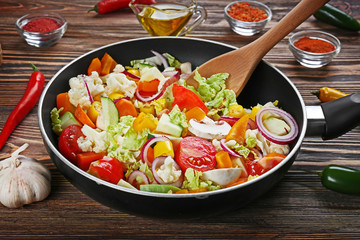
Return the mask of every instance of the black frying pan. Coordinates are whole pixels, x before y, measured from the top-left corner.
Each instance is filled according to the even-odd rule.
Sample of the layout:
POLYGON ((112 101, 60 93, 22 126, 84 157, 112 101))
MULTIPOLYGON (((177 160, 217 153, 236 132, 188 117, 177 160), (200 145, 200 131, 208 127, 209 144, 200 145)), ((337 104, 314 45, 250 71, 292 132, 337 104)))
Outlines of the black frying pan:
POLYGON ((162 53, 167 52, 178 58, 181 62, 190 61, 193 66, 198 66, 216 56, 235 49, 235 47, 212 41, 191 38, 169 37, 150 37, 125 41, 112 44, 94 50, 79 57, 64 67, 50 80, 40 99, 38 112, 40 128, 47 150, 56 166, 70 182, 83 192, 100 203, 116 209, 128 211, 149 216, 175 217, 184 216, 196 216, 211 215, 241 207, 262 195, 278 183, 291 166, 299 150, 306 132, 321 135, 326 139, 338 136, 359 124, 360 116, 360 111, 353 111, 355 106, 359 110, 360 95, 356 94, 338 101, 326 104, 322 107, 309 108, 321 116, 310 120, 308 129, 307 110, 300 94, 290 80, 277 69, 273 67, 265 61, 261 61, 252 76, 245 88, 238 98, 238 103, 246 107, 254 106, 258 103, 263 104, 270 101, 279 100, 279 106, 291 114, 299 124, 299 134, 296 140, 291 145, 291 151, 285 160, 265 174, 251 181, 232 187, 211 192, 173 195, 144 192, 129 189, 112 184, 99 179, 79 169, 62 156, 57 147, 57 136, 51 131, 50 112, 56 104, 56 95, 69 89, 68 81, 71 77, 86 73, 90 61, 95 57, 102 57, 106 51, 119 63, 127 66, 131 60, 152 56, 150 50, 155 50, 162 53), (337 110, 342 110, 344 105, 349 106, 347 112, 352 116, 347 116, 345 121, 340 118, 337 110), (342 121, 339 126, 338 121, 342 121))

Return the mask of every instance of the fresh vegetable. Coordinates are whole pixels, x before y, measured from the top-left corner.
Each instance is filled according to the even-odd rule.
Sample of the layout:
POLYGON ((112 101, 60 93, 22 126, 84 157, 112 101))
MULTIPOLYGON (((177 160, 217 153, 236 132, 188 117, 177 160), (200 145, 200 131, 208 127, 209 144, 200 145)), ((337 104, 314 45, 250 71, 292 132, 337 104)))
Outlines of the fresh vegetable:
POLYGON ((185 113, 185 115, 188 121, 191 121, 189 120, 194 119, 198 121, 202 121, 205 118, 206 114, 201 108, 197 106, 198 107, 195 107, 189 110, 185 113))
POLYGON ((232 166, 232 162, 229 153, 225 151, 221 150, 222 151, 217 152, 215 156, 216 158, 216 164, 217 168, 231 168, 232 166))
POLYGON ((296 122, 292 116, 288 113, 278 108, 270 107, 263 107, 257 112, 256 119, 256 124, 259 130, 265 138, 269 139, 268 140, 277 144, 287 144, 293 141, 297 137, 298 133, 298 127, 296 122), (275 125, 268 122, 267 127, 264 123, 264 117, 266 114, 271 115, 266 119, 273 118, 270 121, 276 121, 275 125), (271 114, 276 114, 272 116, 271 114))
POLYGON ((0 182, 1 186, 0 191, 0 202, 5 206, 9 208, 18 208, 30 203, 43 200, 50 194, 51 188, 51 174, 48 168, 35 159, 20 155, 28 146, 27 142, 11 154, 11 157, 0 161, 0 182))
POLYGON ((172 91, 174 98, 173 106, 178 105, 181 110, 185 109, 189 110, 195 107, 199 107, 201 109, 206 113, 210 112, 209 111, 202 100, 193 92, 190 90, 182 86, 175 84, 174 83, 172 91))
POLYGON ((327 102, 332 101, 337 99, 349 95, 345 93, 336 89, 328 87, 323 87, 316 91, 315 91, 311 93, 318 97, 318 99, 322 102, 327 102))
POLYGON ((123 179, 123 169, 122 165, 120 161, 114 158, 109 157, 105 157, 101 159, 91 163, 88 172, 89 173, 105 181, 107 181, 111 183, 116 184, 121 180, 119 179, 123 179))
POLYGON ((94 123, 91 120, 84 110, 82 109, 80 105, 78 105, 75 111, 75 114, 74 114, 77 120, 79 120, 82 124, 86 125, 85 124, 93 128, 95 128, 96 127, 94 123))
POLYGON ((282 154, 274 152, 272 152, 261 158, 256 162, 265 170, 265 171, 270 169, 274 167, 278 164, 284 159, 286 158, 286 156, 282 154))
POLYGON ((241 175, 242 169, 238 168, 223 168, 221 169, 217 169, 211 170, 204 172, 203 173, 201 177, 204 180, 209 180, 221 186, 224 186, 232 183, 236 181, 241 175))
POLYGON ((335 26, 341 28, 354 31, 359 31, 360 29, 360 24, 356 19, 339 9, 327 3, 315 13, 313 14, 315 18, 321 21, 335 26))
MULTIPOLYGON (((159 142, 164 141, 162 142, 170 141, 170 139, 168 137, 164 136, 159 136, 155 137, 151 137, 143 146, 141 150, 141 157, 142 161, 150 166, 151 166, 152 162, 152 160, 149 160, 148 157, 148 153, 149 149, 153 154, 153 149, 151 146, 159 142)), ((154 157, 154 153, 153 155, 152 153, 153 157, 154 157)))
POLYGON ((45 77, 36 67, 36 66, 30 63, 34 71, 31 76, 28 83, 27 87, 23 96, 9 116, 0 134, 0 149, 2 149, 8 138, 16 127, 25 117, 33 108, 39 99, 43 89, 45 81, 45 77))
POLYGON ((104 129, 106 130, 108 127, 117 123, 119 119, 119 114, 116 106, 112 100, 110 98, 106 97, 101 97, 101 102, 102 108, 101 113, 102 111, 102 116, 104 123, 104 129))
POLYGON ((93 123, 96 123, 97 119, 97 117, 98 117, 100 113, 102 108, 101 103, 100 101, 94 101, 91 105, 87 112, 87 114, 90 119, 93 123))
POLYGON ((183 175, 180 166, 170 157, 166 157, 162 156, 154 159, 154 160, 151 167, 153 175, 155 180, 158 184, 162 184, 169 185, 177 187, 181 187, 183 182, 183 175))
POLYGON ((224 121, 214 122, 200 122, 194 119, 190 119, 189 124, 189 131, 195 135, 203 138, 211 140, 212 139, 221 139, 225 137, 229 132, 231 128, 231 127, 228 123, 224 121))
POLYGON ((90 76, 94 70, 96 72, 99 74, 101 73, 101 69, 102 67, 100 59, 96 57, 96 58, 93 59, 90 64, 88 68, 88 74, 90 76))
POLYGON ((242 116, 231 128, 227 135, 226 136, 226 141, 234 140, 238 143, 242 145, 244 145, 246 139, 245 134, 246 132, 249 119, 249 115, 245 114, 247 115, 242 116))
POLYGON ((360 194, 360 171, 356 169, 338 165, 329 165, 324 168, 322 172, 317 174, 321 177, 321 181, 324 186, 329 189, 340 193, 351 194, 360 194))
POLYGON ((164 113, 163 113, 160 119, 156 128, 156 131, 161 133, 168 134, 173 136, 180 137, 182 133, 183 129, 182 127, 176 124, 172 123, 168 114, 164 113))
POLYGON ((78 145, 77 141, 79 137, 85 137, 81 130, 81 127, 77 125, 71 125, 69 126, 63 130, 59 138, 59 144, 58 142, 60 153, 61 151, 62 155, 76 165, 77 163, 76 155, 82 152, 82 151, 78 145))
POLYGON ((144 184, 149 184, 150 182, 147 176, 144 172, 138 170, 134 170, 129 176, 127 180, 131 185, 138 189, 140 189, 140 186, 144 184))
POLYGON ((154 117, 153 117, 148 114, 143 113, 145 112, 141 112, 134 121, 133 123, 133 127, 136 132, 140 132, 144 130, 145 129, 150 129, 150 131, 152 131, 156 129, 157 125, 154 117))
POLYGON ((129 100, 123 98, 118 101, 117 100, 116 104, 115 104, 119 114, 119 117, 130 115, 130 116, 137 117, 138 113, 133 103, 129 100))
POLYGON ((181 190, 180 189, 180 188, 174 186, 168 185, 152 184, 148 184, 146 185, 142 185, 140 186, 140 190, 149 192, 164 193, 175 193, 181 190))
POLYGON ((209 142, 201 138, 197 137, 193 137, 189 136, 190 137, 183 138, 180 143, 177 149, 176 156, 176 161, 184 172, 187 168, 191 168, 195 170, 203 172, 208 170, 213 169, 216 163, 216 150, 214 146, 209 142))
POLYGON ((102 58, 101 61, 101 68, 100 75, 106 75, 110 73, 115 67, 117 63, 108 53, 105 53, 102 58))
POLYGON ((61 110, 60 115, 64 114, 65 112, 69 112, 74 113, 74 108, 72 104, 70 103, 70 99, 68 93, 69 92, 66 92, 58 94, 56 99, 57 105, 57 109, 58 109, 62 108, 62 112, 61 110))
MULTIPOLYGON (((129 7, 129 4, 131 0, 103 0, 99 2, 94 6, 94 7, 88 10, 88 12, 94 11, 100 14, 104 14, 117 11, 129 7)), ((156 3, 156 1, 154 0, 137 0, 136 3, 145 4, 149 5, 152 4, 156 3)))
POLYGON ((88 171, 89 167, 91 163, 104 157, 105 155, 105 153, 87 152, 83 152, 85 153, 80 153, 76 154, 76 158, 77 166, 84 171, 88 171))

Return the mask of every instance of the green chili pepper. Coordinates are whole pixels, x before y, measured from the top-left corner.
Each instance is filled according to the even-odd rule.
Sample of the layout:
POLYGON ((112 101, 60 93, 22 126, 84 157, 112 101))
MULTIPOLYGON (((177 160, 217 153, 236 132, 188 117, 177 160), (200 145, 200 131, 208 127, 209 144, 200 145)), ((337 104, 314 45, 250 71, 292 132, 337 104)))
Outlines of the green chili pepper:
POLYGON ((335 26, 341 28, 354 31, 359 31, 360 29, 360 24, 356 19, 337 8, 329 4, 325 4, 322 8, 320 8, 317 12, 313 14, 315 18, 319 20, 335 26))
POLYGON ((349 194, 360 194, 360 171, 356 169, 346 167, 338 165, 329 165, 323 169, 323 171, 317 174, 321 177, 321 181, 324 186, 329 189, 337 192, 349 194))

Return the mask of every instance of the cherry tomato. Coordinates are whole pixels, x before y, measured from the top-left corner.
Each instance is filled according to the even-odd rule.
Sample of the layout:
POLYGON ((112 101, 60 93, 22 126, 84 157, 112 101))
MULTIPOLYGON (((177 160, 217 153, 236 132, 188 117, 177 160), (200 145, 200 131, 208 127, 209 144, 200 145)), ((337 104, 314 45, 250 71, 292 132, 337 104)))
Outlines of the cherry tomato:
POLYGON ((77 165, 76 153, 77 154, 82 152, 77 143, 78 138, 82 136, 85 137, 81 130, 81 127, 77 125, 71 125, 64 129, 59 138, 59 144, 58 142, 59 149, 62 154, 66 158, 76 165, 77 165))
POLYGON ((184 137, 177 148, 175 159, 183 171, 190 167, 198 171, 202 171, 202 172, 210 170, 214 168, 216 163, 216 150, 214 146, 209 142, 201 138, 195 137, 184 137))
POLYGON ((209 111, 206 106, 200 98, 199 96, 198 96, 193 92, 191 90, 179 85, 175 84, 174 83, 172 91, 174 98, 173 106, 178 105, 178 106, 181 110, 185 109, 189 110, 195 107, 199 107, 206 113, 210 112, 209 111))
POLYGON ((119 179, 123 179, 123 170, 122 163, 118 160, 114 158, 109 157, 105 157, 101 159, 93 162, 92 162, 89 168, 88 173, 89 173, 103 180, 107 181, 111 183, 116 184, 121 180, 119 179))

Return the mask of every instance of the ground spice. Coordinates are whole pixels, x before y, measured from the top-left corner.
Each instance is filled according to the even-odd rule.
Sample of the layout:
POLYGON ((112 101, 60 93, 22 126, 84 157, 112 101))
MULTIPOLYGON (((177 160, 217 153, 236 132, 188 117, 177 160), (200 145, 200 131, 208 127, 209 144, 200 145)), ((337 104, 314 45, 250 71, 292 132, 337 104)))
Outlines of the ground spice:
POLYGON ((42 32, 40 33, 49 32, 58 29, 62 25, 53 19, 49 18, 39 18, 37 19, 32 20, 26 24, 23 28, 23 30, 33 32, 42 32))
POLYGON ((311 38, 307 36, 300 38, 296 43, 295 41, 294 46, 304 51, 315 53, 325 53, 330 52, 335 50, 335 46, 331 43, 327 41, 320 39, 311 38))
POLYGON ((265 11, 258 9, 260 8, 252 7, 251 8, 250 3, 246 2, 238 2, 232 5, 231 5, 229 9, 228 10, 228 14, 233 18, 241 21, 250 22, 256 22, 261 21, 267 18, 268 17, 265 11))

